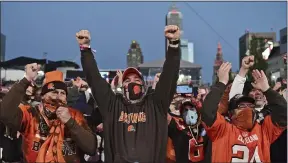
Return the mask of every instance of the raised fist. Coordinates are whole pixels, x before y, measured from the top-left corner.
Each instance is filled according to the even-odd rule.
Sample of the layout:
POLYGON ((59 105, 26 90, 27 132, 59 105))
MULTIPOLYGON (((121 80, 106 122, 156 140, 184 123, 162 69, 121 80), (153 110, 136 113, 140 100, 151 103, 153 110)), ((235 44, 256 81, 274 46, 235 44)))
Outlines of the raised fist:
POLYGON ((173 41, 181 39, 180 38, 180 30, 178 26, 174 25, 170 25, 166 26, 164 31, 165 35, 165 37, 169 40, 173 41))
POLYGON ((76 39, 78 43, 80 46, 84 46, 88 47, 90 46, 90 42, 91 38, 90 33, 88 30, 82 30, 76 33, 76 39))
POLYGON ((38 63, 33 63, 31 64, 27 64, 25 67, 25 77, 27 80, 32 82, 36 80, 38 73, 38 72, 40 69, 40 65, 36 64, 38 63))
POLYGON ((254 64, 255 63, 254 60, 254 56, 246 56, 242 59, 242 63, 241 67, 245 69, 247 69, 251 68, 254 64))

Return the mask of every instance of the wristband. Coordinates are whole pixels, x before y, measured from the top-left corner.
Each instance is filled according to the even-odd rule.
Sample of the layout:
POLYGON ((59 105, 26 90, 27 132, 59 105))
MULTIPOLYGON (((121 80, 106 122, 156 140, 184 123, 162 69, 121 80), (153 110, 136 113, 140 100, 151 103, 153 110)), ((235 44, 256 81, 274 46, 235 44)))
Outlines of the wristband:
POLYGON ((95 49, 91 49, 91 47, 90 44, 88 47, 81 45, 80 46, 80 50, 82 51, 83 50, 90 49, 92 50, 92 52, 96 53, 96 50, 95 49))
POLYGON ((169 44, 172 45, 178 45, 180 43, 180 39, 176 40, 169 40, 169 44))
POLYGON ((80 50, 83 50, 91 48, 90 45, 88 47, 81 45, 80 46, 80 50))

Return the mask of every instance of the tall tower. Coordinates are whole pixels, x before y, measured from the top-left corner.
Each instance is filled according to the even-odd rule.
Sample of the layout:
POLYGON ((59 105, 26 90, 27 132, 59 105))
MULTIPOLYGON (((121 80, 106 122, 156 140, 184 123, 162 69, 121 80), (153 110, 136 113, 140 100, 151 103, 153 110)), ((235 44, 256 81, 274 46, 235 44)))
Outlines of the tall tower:
MULTIPOLYGON (((167 15, 166 16, 166 25, 176 25, 180 28, 181 34, 181 36, 183 32, 182 19, 183 21, 183 16, 182 14, 176 6, 174 3, 170 8, 167 15)), ((165 37, 165 52, 167 51, 168 43, 168 39, 167 41, 165 37)))
POLYGON ((133 40, 131 44, 130 45, 130 49, 128 50, 127 57, 127 67, 138 67, 138 65, 143 63, 144 59, 139 43, 134 40, 133 40))
POLYGON ((212 83, 216 82, 217 76, 217 72, 221 65, 224 61, 223 58, 222 47, 220 43, 221 42, 218 42, 217 49, 216 58, 214 62, 213 70, 213 74, 212 83))

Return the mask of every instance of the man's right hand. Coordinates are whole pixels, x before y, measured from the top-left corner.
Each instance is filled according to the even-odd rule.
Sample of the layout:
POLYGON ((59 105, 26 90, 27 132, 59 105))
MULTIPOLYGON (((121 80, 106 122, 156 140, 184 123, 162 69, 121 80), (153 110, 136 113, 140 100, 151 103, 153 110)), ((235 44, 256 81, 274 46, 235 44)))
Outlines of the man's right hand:
POLYGON ((220 82, 226 85, 228 83, 229 79, 229 73, 232 67, 231 63, 227 62, 223 63, 220 67, 218 71, 218 75, 219 81, 220 82))
POLYGON ((25 77, 28 81, 33 82, 36 80, 38 73, 38 72, 40 69, 40 65, 36 64, 38 63, 33 63, 31 64, 27 64, 25 67, 25 77))
POLYGON ((248 72, 251 67, 253 67, 254 63, 255 63, 254 58, 254 56, 245 56, 242 60, 242 62, 240 70, 238 74, 239 75, 244 78, 248 72))
POLYGON ((242 59, 242 63, 241 68, 247 69, 251 68, 254 64, 255 63, 254 60, 254 56, 246 56, 242 59))
POLYGON ((88 30, 82 30, 76 33, 76 39, 79 45, 81 46, 88 47, 90 46, 90 42, 91 38, 90 33, 88 30))

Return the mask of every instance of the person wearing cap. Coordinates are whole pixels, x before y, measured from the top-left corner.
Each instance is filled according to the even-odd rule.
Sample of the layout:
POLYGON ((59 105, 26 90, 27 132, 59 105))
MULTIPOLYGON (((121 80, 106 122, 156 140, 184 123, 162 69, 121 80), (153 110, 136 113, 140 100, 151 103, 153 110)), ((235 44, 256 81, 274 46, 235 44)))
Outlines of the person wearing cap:
POLYGON ((122 90, 122 94, 116 94, 112 91, 110 86, 101 76, 90 47, 90 34, 86 29, 76 33, 76 38, 80 47, 81 53, 81 62, 86 78, 98 105, 103 118, 104 136, 104 144, 105 162, 110 163, 126 163, 130 162, 151 163, 165 163, 167 136, 168 138, 167 117, 168 109, 176 88, 175 88, 178 77, 180 64, 180 49, 179 45, 180 31, 178 27, 173 25, 165 26, 165 35, 169 42, 166 58, 160 78, 154 92, 150 94, 146 94, 146 87, 144 83, 142 74, 135 68, 130 67, 125 70, 123 74, 122 90))
POLYGON ((34 107, 30 105, 19 105, 25 94, 25 91, 29 85, 33 85, 37 76, 38 70, 41 68, 35 63, 26 65, 25 70, 25 77, 20 81, 14 85, 4 98, 0 106, 0 121, 17 131, 20 131, 23 137, 23 150, 25 162, 42 162, 46 163, 51 162, 65 162, 74 163, 83 162, 85 153, 92 155, 96 152, 96 137, 90 130, 82 114, 78 111, 68 107, 66 98, 67 92, 67 87, 63 80, 63 73, 59 71, 46 72, 45 79, 41 90, 42 103, 34 107))
MULTIPOLYGON (((169 139, 171 139, 173 146, 170 142, 170 148, 168 145, 167 151, 167 156, 168 160, 176 160, 173 162, 180 163, 206 162, 209 160, 209 156, 207 156, 205 150, 208 143, 208 139, 206 135, 206 132, 204 128, 201 123, 201 117, 200 112, 201 106, 198 105, 196 101, 192 101, 191 99, 183 99, 181 103, 179 110, 180 110, 180 116, 173 115, 171 119, 168 127, 168 131, 169 139), (175 153, 174 159, 171 159, 171 154, 175 153)), ((169 145, 169 140, 167 144, 169 145)), ((169 161, 172 162, 174 161, 169 161)))
POLYGON ((235 95, 230 101, 229 106, 229 113, 231 116, 231 122, 228 122, 217 110, 220 99, 223 94, 229 79, 229 72, 231 69, 231 63, 223 63, 220 67, 218 72, 219 82, 212 87, 203 104, 203 108, 201 110, 202 121, 208 136, 212 142, 212 162, 270 162, 270 146, 287 127, 287 104, 286 100, 270 87, 266 76, 263 71, 253 70, 252 75, 254 79, 253 87, 262 91, 267 98, 268 104, 271 109, 271 115, 266 116, 262 124, 256 122, 255 100, 251 97, 240 94, 235 95))

